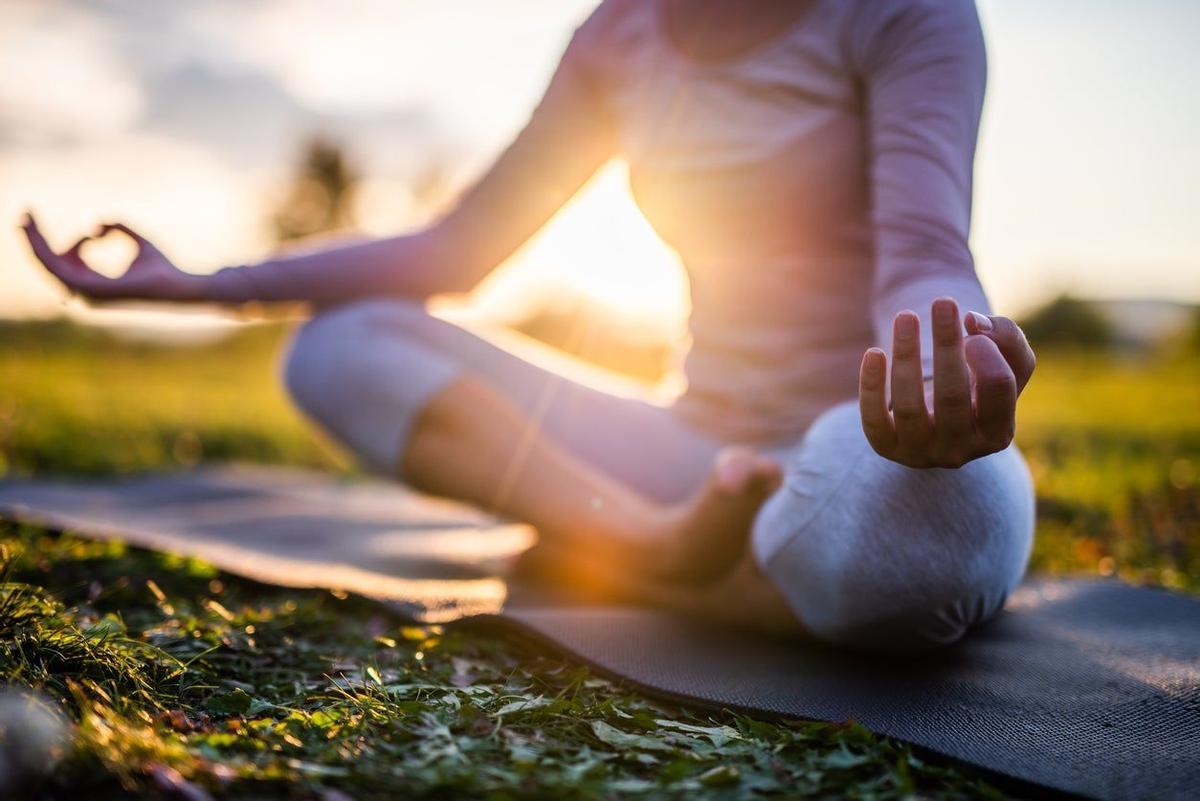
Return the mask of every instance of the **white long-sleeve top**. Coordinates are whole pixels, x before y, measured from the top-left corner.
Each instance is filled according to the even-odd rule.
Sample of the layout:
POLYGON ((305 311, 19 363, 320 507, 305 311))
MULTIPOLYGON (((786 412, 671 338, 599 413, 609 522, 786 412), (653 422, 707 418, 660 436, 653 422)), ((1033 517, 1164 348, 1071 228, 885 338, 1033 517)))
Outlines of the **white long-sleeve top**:
POLYGON ((795 23, 747 53, 717 62, 696 61, 674 46, 664 24, 664 3, 657 0, 605 0, 576 32, 528 125, 482 179, 440 220, 420 233, 221 271, 216 284, 221 299, 301 299, 330 302, 381 294, 421 295, 470 286, 529 237, 605 162, 616 155, 628 160, 633 196, 657 232, 681 254, 691 285, 690 346, 682 363, 688 388, 678 402, 684 417, 725 440, 766 443, 796 437, 824 409, 855 394, 862 350, 874 344, 890 350, 892 317, 906 307, 921 315, 927 375, 931 372, 929 304, 936 296, 952 296, 964 308, 989 313, 968 246, 974 153, 985 87, 986 59, 977 13, 971 0, 819 0, 795 23))

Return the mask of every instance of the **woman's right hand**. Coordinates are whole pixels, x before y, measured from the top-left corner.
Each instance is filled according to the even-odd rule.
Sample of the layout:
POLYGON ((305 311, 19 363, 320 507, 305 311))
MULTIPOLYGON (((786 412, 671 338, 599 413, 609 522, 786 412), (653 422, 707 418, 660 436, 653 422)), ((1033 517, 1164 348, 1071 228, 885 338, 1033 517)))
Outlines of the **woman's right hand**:
POLYGON ((208 279, 204 276, 183 272, 150 242, 124 224, 108 223, 100 225, 95 234, 83 237, 65 251, 58 253, 51 248, 40 231, 32 214, 27 213, 22 226, 37 260, 69 290, 92 300, 139 300, 198 301, 206 299, 205 291, 208 279), (84 261, 80 252, 83 245, 90 240, 103 238, 113 231, 122 233, 133 239, 138 251, 122 275, 110 277, 97 272, 84 261))

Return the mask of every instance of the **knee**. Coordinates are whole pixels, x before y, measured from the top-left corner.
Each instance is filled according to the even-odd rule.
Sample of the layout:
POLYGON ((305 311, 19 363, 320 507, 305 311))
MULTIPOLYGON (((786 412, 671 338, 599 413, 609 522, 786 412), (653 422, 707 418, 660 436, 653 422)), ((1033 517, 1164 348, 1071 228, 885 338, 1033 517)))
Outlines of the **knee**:
POLYGON ((353 342, 361 338, 365 323, 363 309, 356 304, 320 313, 299 327, 292 337, 284 353, 281 364, 282 380, 289 396, 300 409, 313 416, 319 417, 319 410, 326 402, 330 393, 343 383, 337 373, 345 369, 347 356, 353 352, 353 342))
POLYGON ((922 651, 953 643, 977 625, 995 616, 1024 573, 1033 534, 1033 497, 1019 453, 1013 450, 979 460, 956 470, 916 471, 900 466, 884 468, 876 486, 877 498, 865 504, 865 527, 856 530, 857 546, 852 558, 835 577, 850 600, 832 621, 833 635, 844 643, 877 650, 922 651))
POLYGON ((817 637, 862 650, 919 651, 951 643, 976 624, 994 615, 1024 572, 1033 531, 1033 493, 1027 470, 1015 447, 954 470, 912 470, 878 457, 866 444, 855 408, 838 407, 816 422, 789 468, 787 485, 765 508, 755 532, 755 547, 760 563, 788 598, 801 623, 817 637))
POLYGON ((378 350, 376 341, 388 326, 393 327, 398 319, 412 318, 426 314, 419 304, 401 301, 362 301, 341 306, 321 312, 305 323, 296 331, 285 351, 281 363, 282 380, 290 399, 305 413, 318 420, 326 418, 331 407, 341 407, 347 398, 362 395, 364 382, 378 374, 373 356, 378 350))
POLYGON ((282 360, 282 379, 295 405, 312 421, 351 451, 368 469, 393 476, 415 422, 432 397, 457 378, 460 368, 454 357, 428 344, 437 322, 417 303, 387 300, 351 304, 321 313, 299 329, 282 360))

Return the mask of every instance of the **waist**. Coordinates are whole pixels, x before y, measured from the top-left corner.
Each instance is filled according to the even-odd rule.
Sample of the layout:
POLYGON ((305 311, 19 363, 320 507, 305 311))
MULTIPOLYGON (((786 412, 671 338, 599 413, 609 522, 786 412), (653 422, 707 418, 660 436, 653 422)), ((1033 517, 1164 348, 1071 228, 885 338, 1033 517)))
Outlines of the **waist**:
POLYGON ((692 301, 689 327, 692 342, 682 361, 681 370, 688 384, 678 411, 695 425, 724 439, 759 444, 798 437, 823 410, 856 395, 859 364, 865 349, 875 343, 870 312, 870 262, 859 258, 834 259, 778 253, 775 258, 752 259, 738 267, 725 264, 688 262, 692 301))
POLYGON ((683 370, 688 386, 675 404, 679 415, 691 425, 723 441, 764 446, 796 440, 821 413, 832 406, 856 396, 859 363, 866 343, 837 347, 815 352, 757 353, 754 358, 747 358, 746 354, 714 352, 693 348, 684 360, 683 370))

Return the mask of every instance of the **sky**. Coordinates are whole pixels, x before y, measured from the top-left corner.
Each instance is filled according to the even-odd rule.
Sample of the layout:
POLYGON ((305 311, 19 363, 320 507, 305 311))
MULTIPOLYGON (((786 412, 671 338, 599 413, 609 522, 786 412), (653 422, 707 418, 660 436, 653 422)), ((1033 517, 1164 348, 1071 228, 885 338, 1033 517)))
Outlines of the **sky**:
MULTIPOLYGON (((67 244, 102 219, 121 218, 140 228, 185 268, 200 272, 256 259, 270 252, 269 209, 284 194, 302 143, 316 132, 341 141, 364 178, 357 215, 367 233, 386 234, 414 228, 431 213, 411 187, 433 173, 462 186, 515 134, 536 102, 574 26, 588 14, 595 0, 361 0, 336 4, 314 0, 216 0, 188 3, 149 3, 132 0, 0 0, 0 317, 61 313, 102 320, 118 311, 84 312, 33 264, 15 230, 23 208, 37 210, 51 241, 67 244)), ((990 77, 978 158, 972 245, 981 277, 999 310, 1016 314, 1062 291, 1093 297, 1142 297, 1200 301, 1200 26, 1200 3, 1190 0, 979 0, 989 51, 990 77)), ((503 315, 532 297, 566 288, 587 294, 646 320, 679 321, 686 310, 685 284, 675 256, 658 241, 629 198, 621 164, 607 169, 479 292, 479 306, 503 315)), ((108 269, 126 252, 113 243, 95 254, 108 269)))

